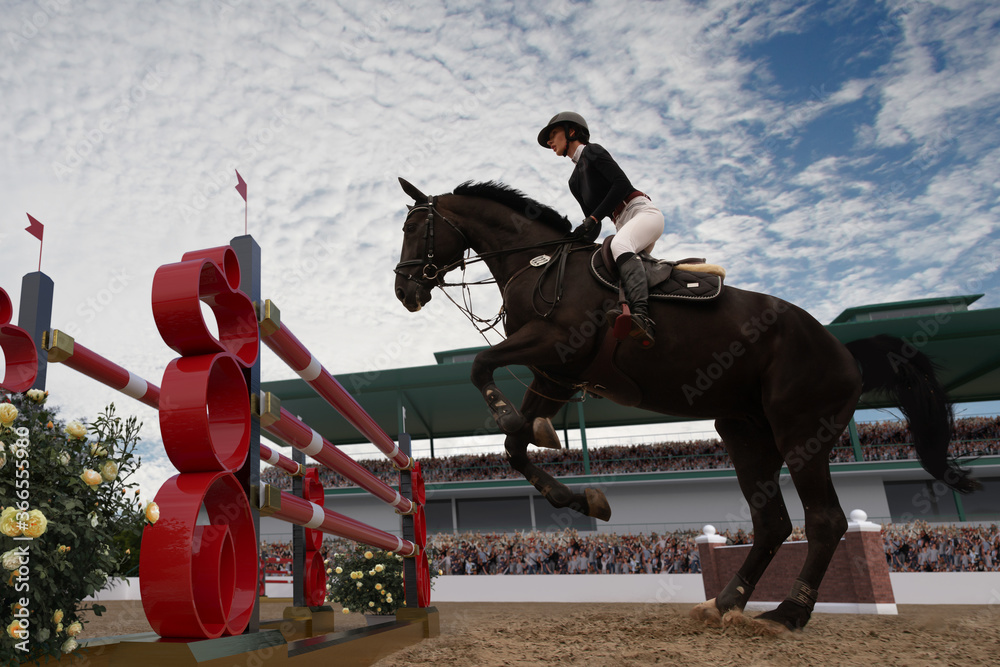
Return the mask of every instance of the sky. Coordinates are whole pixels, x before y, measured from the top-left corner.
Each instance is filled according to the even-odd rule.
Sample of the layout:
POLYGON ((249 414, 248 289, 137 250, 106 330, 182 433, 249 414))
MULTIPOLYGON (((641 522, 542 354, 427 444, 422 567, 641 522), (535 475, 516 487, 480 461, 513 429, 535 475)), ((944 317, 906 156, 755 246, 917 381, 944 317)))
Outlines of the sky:
MULTIPOLYGON (((910 299, 984 293, 973 308, 1000 307, 1000 5, 994 2, 904 0, 899 2, 576 1, 487 3, 470 1, 306 2, 235 0, 142 3, 0 0, 0 284, 17 307, 21 276, 38 269, 39 242, 24 230, 27 212, 46 225, 41 269, 56 282, 52 326, 157 385, 174 352, 161 341, 149 306, 153 273, 188 251, 222 245, 244 233, 244 202, 235 190, 237 168, 248 183, 247 225, 263 251, 262 294, 276 302, 287 324, 333 374, 432 364, 434 352, 486 344, 470 323, 440 294, 420 313, 408 313, 393 296, 393 268, 399 257, 407 198, 395 180, 401 175, 428 194, 444 194, 466 180, 501 180, 576 220, 583 217, 566 184, 573 164, 536 145, 538 130, 558 111, 575 110, 587 118, 593 136, 665 214, 666 228, 653 253, 666 258, 701 256, 728 269, 727 284, 781 296, 827 323, 847 307, 910 299)), ((162 452, 155 411, 56 364, 49 367, 48 388, 66 418, 93 418, 109 402, 144 421, 144 491, 151 492, 174 471, 162 452)), ((476 312, 490 316, 500 305, 495 286, 475 291, 476 312)), ((263 379, 287 379, 295 375, 265 348, 263 379)))

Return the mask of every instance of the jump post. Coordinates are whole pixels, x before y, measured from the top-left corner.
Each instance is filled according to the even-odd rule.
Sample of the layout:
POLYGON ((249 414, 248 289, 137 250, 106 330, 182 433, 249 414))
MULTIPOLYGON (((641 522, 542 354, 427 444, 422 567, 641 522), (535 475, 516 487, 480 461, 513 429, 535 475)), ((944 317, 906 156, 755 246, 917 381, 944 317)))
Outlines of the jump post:
POLYGON ((152 282, 153 315, 164 342, 180 354, 166 368, 159 388, 50 327, 53 284, 43 273, 28 274, 23 281, 18 326, 11 325, 11 301, 0 286, 0 340, 8 366, 0 387, 19 392, 32 387, 44 389, 47 362, 58 362, 157 409, 166 453, 179 472, 163 484, 155 499, 164 518, 145 529, 140 557, 140 584, 144 611, 155 632, 81 642, 81 648, 55 664, 126 665, 180 665, 231 664, 233 660, 262 665, 365 664, 439 632, 438 613, 430 604, 430 577, 426 557, 425 496, 420 466, 411 458, 409 435, 400 432, 398 444, 387 435, 281 321, 275 305, 260 298, 260 248, 251 236, 242 236, 227 246, 186 253, 179 262, 159 267, 152 282), (330 533, 404 555, 405 607, 398 610, 395 623, 334 633, 332 608, 325 606, 326 576, 321 554, 322 533, 330 533), (399 491, 391 488, 283 408, 276 396, 260 393, 260 339, 393 462, 400 474, 399 491), (263 513, 303 528, 295 542, 294 602, 279 621, 259 621, 259 518, 263 513), (300 463, 306 454, 391 505, 402 518, 402 539, 325 508, 323 486, 300 463), (300 496, 258 482, 261 459, 292 475, 300 496), (294 461, 259 442, 261 429, 296 450, 294 461), (202 302, 211 307, 218 324, 219 337, 210 332, 200 311, 202 302))
MULTIPOLYGON (((848 529, 835 552, 827 573, 819 590, 815 612, 894 615, 898 613, 895 601, 879 525, 868 521, 865 512, 855 509, 851 514, 848 529)), ((706 600, 715 598, 740 566, 752 545, 726 545, 726 538, 717 534, 713 526, 704 526, 703 535, 697 537, 706 600)), ((771 566, 761 578, 750 598, 748 608, 763 606, 776 607, 788 594, 788 581, 794 578, 805 560, 809 542, 802 540, 784 543, 775 555, 771 566)))

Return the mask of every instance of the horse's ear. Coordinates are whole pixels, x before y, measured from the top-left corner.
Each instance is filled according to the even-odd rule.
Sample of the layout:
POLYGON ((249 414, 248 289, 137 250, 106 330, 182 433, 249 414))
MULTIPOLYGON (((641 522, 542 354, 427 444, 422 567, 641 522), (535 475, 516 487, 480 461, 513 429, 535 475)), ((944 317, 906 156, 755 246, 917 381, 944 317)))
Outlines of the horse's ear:
POLYGON ((420 203, 427 201, 429 198, 414 186, 403 178, 399 177, 398 179, 403 190, 407 194, 417 202, 420 203))

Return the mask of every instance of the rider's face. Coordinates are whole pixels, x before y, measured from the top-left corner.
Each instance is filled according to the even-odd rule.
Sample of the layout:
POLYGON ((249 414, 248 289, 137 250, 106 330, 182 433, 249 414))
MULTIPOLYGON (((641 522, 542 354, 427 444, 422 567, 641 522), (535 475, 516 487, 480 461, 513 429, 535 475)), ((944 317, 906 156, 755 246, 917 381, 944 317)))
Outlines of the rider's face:
POLYGON ((549 134, 548 145, 558 156, 565 156, 567 153, 567 141, 564 128, 560 127, 553 127, 549 134))

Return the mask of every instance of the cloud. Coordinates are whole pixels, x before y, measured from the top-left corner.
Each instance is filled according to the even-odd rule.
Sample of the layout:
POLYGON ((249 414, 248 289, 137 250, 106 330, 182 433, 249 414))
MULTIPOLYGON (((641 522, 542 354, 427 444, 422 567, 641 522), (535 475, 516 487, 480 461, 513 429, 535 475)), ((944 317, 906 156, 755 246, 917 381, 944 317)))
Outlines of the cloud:
MULTIPOLYGON (((152 5, 139 11, 124 3, 56 3, 43 25, 24 28, 40 4, 13 8, 0 31, 0 170, 4 207, 0 284, 17 301, 19 276, 36 268, 38 243, 19 230, 27 211, 47 225, 42 269, 56 281, 53 326, 72 330, 80 342, 157 384, 174 353, 162 343, 150 313, 153 273, 191 249, 222 245, 244 232, 244 203, 233 190, 236 168, 249 182, 248 225, 262 249, 263 296, 275 298, 287 323, 334 374, 370 370, 407 329, 420 334, 394 366, 431 364, 436 350, 481 345, 482 339, 441 294, 421 314, 406 313, 391 293, 407 199, 395 181, 402 175, 430 194, 447 192, 464 180, 502 179, 576 220, 581 211, 565 185, 572 166, 536 146, 536 131, 557 110, 578 109, 633 180, 665 213, 668 231, 655 248, 663 257, 704 256, 728 266, 732 285, 780 294, 827 321, 847 306, 963 291, 955 264, 973 262, 982 277, 980 307, 1000 306, 997 215, 1000 172, 998 7, 993 3, 842 3, 820 10, 811 3, 671 2, 568 2, 505 5, 461 2, 252 2, 152 5)), ((150 443, 158 437, 155 413, 57 365, 49 371, 53 397, 70 416, 94 415, 111 400, 142 414, 150 443)), ((475 302, 485 315, 500 307, 495 287, 476 289, 475 302)), ((264 379, 292 378, 291 370, 265 354, 264 379)))

